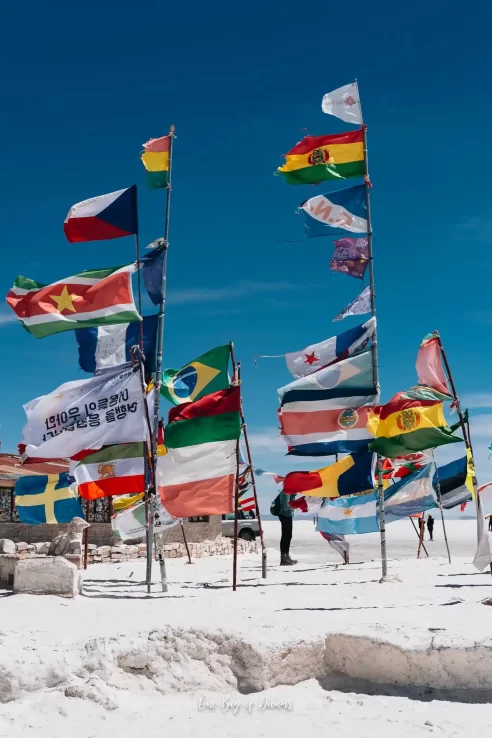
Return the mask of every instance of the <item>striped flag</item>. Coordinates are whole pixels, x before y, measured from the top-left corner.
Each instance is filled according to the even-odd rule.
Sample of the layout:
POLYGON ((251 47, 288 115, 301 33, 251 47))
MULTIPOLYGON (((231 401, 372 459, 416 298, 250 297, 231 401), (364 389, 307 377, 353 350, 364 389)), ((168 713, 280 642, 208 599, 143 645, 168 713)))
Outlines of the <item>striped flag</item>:
POLYGON ((133 322, 141 319, 134 302, 131 277, 136 268, 135 263, 120 267, 85 271, 49 285, 45 285, 22 276, 16 278, 13 286, 7 295, 6 300, 26 330, 37 338, 42 338, 56 333, 74 329, 133 322))
POLYGON ((145 445, 142 441, 137 443, 120 444, 107 447, 86 456, 77 465, 73 471, 74 476, 79 488, 79 495, 86 500, 91 500, 118 495, 143 494, 145 486, 144 463, 144 451, 145 445))

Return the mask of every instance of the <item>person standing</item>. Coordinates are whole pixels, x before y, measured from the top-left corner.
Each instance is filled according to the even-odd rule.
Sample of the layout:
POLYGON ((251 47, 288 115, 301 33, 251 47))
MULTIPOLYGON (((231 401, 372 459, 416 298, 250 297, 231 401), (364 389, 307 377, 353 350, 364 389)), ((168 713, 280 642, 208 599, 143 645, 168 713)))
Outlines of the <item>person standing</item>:
POLYGON ((429 534, 429 538, 432 542, 433 540, 433 536, 434 520, 433 516, 429 514, 427 518, 427 527, 429 534))
POLYGON ((281 527, 280 551, 281 555, 280 566, 295 565, 298 561, 290 559, 290 546, 292 534, 294 510, 288 503, 294 501, 296 494, 288 495, 282 492, 280 492, 272 503, 270 509, 271 514, 279 518, 281 527))

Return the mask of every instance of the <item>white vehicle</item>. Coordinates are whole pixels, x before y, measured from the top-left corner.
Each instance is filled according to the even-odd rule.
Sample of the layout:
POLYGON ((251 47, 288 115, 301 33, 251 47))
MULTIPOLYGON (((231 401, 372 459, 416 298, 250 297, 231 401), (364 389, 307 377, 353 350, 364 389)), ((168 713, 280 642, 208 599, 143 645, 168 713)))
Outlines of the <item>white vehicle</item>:
MULTIPOLYGON (((259 527, 258 520, 254 517, 248 517, 249 513, 244 513, 240 510, 238 524, 238 538, 249 541, 254 541, 259 534, 259 527)), ((222 515, 222 535, 226 537, 234 537, 234 513, 222 515)))

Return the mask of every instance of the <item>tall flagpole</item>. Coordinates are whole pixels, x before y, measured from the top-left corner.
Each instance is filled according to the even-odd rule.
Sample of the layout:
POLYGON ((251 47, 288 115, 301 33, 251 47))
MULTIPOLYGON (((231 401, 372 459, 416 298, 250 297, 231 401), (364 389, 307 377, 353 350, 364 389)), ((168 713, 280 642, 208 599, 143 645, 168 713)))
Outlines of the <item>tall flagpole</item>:
MULTIPOLYGON (((162 366, 166 293, 167 271, 167 258, 169 243, 170 211, 172 184, 173 147, 175 128, 172 124, 169 131, 169 163, 165 213, 164 238, 164 259, 162 275, 161 300, 159 307, 157 335, 156 366, 156 371, 152 449, 155 482, 154 493, 157 494, 157 478, 156 474, 157 464, 157 450, 160 407, 160 391, 162 380, 162 366)), ((160 542, 158 549, 158 555, 162 587, 163 592, 168 592, 166 571, 162 538, 163 534, 159 534, 160 542)), ((153 529, 153 519, 150 515, 147 537, 147 565, 151 567, 152 557, 153 529)))
MULTIPOLYGON (((371 185, 369 180, 367 134, 367 127, 362 123, 364 153, 365 175, 365 198, 367 222, 367 231, 370 286, 370 294, 371 314, 376 319, 375 285, 372 240, 372 229, 370 195, 370 189, 371 185)), ((380 531, 382 575, 380 581, 382 583, 386 581, 387 573, 387 560, 384 503, 384 493, 381 460, 379 453, 376 458, 376 467, 379 511, 379 523, 380 531)), ((379 391, 379 373, 378 356, 377 333, 377 321, 374 328, 372 347, 372 356, 374 383, 377 391, 379 391)), ((357 88, 358 90, 358 83, 356 79, 357 88)), ((359 104, 360 102, 360 92, 359 94, 359 104)))

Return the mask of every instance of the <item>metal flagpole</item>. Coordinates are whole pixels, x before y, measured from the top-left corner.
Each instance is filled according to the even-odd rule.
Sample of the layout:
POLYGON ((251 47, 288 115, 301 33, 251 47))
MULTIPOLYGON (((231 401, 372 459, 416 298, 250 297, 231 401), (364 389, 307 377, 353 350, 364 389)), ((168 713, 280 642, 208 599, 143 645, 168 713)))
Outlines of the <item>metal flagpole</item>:
POLYGON ((235 593, 237 586, 237 555, 238 533, 239 498, 239 468, 240 463, 239 450, 239 439, 237 440, 236 455, 236 474, 235 479, 234 512, 235 516, 234 521, 233 556, 233 590, 235 593))
POLYGON ((451 564, 451 556, 447 536, 443 511, 441 499, 441 491, 440 482, 437 464, 434 449, 432 449, 432 453, 433 461, 435 466, 435 470, 437 486, 437 494, 439 507, 441 515, 444 536, 447 550, 449 563, 451 564))
MULTIPOLYGON (((154 494, 157 494, 157 480, 156 476, 158 431, 160 410, 160 391, 162 380, 162 363, 166 294, 167 258, 169 242, 170 209, 172 186, 172 174, 173 148, 175 128, 172 124, 169 131, 169 164, 165 216, 164 239, 164 260, 162 276, 161 301, 159 306, 157 338, 155 394, 152 448, 152 455, 154 471, 154 494)), ((158 534, 159 538, 158 555, 163 593, 168 591, 162 534, 158 534)), ((147 537, 147 559, 151 568, 152 556, 153 524, 153 518, 149 524, 149 529, 147 537)))
MULTIPOLYGON (((367 222, 367 231, 369 267, 370 289, 371 315, 376 319, 375 288, 372 237, 372 228, 370 198, 370 186, 368 163, 367 130, 366 126, 362 124, 363 137, 365 172, 365 198, 367 222)), ((384 494, 381 462, 381 458, 378 453, 376 460, 377 485, 378 493, 380 537, 381 543, 381 555, 382 575, 380 581, 382 583, 386 581, 387 573, 387 560, 384 503, 384 494)), ((374 328, 372 347, 372 355, 374 382, 377 392, 379 389, 379 375, 378 356, 377 333, 377 322, 374 328)))

